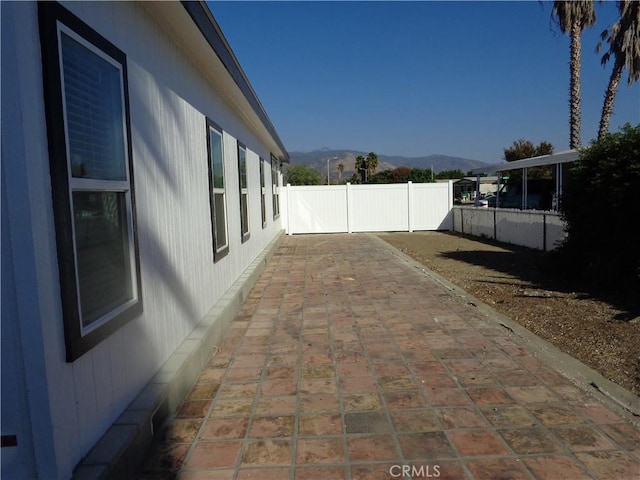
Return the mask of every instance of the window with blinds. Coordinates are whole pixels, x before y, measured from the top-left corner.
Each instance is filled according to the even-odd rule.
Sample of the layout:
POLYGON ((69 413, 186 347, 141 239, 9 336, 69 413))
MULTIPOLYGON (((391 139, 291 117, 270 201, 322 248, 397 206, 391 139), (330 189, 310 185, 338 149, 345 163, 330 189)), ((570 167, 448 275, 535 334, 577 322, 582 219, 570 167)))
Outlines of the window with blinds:
POLYGON ((209 119, 207 117, 207 134, 208 162, 210 193, 210 200, 213 246, 214 262, 222 258, 227 254, 229 250, 227 228, 226 198, 225 181, 225 170, 222 141, 222 130, 209 119))
POLYGON ((142 312, 141 289, 135 222, 133 177, 128 116, 126 55, 85 23, 56 2, 40 2, 39 9, 45 103, 50 150, 50 165, 67 360, 75 360, 142 312))
POLYGON ((246 147, 239 142, 238 143, 238 165, 239 179, 240 199, 241 229, 242 241, 243 243, 248 240, 250 235, 249 228, 248 198, 247 175, 246 147))
POLYGON ((273 216, 274 220, 278 218, 280 213, 279 193, 278 182, 278 161, 272 154, 271 159, 271 169, 272 191, 272 198, 273 216))
POLYGON ((88 178, 106 180, 126 181, 126 152, 124 134, 121 69, 76 40, 63 31, 61 35, 61 55, 64 74, 63 81, 67 133, 72 176, 76 178, 88 178))
POLYGON ((60 29, 60 55, 62 67, 62 89, 69 162, 69 181, 72 198, 73 223, 79 304, 83 331, 109 319, 121 308, 136 298, 131 239, 130 192, 127 171, 127 151, 125 145, 125 132, 122 66, 71 32, 60 29))
POLYGON ((260 179, 261 201, 261 209, 262 227, 265 228, 267 224, 266 213, 266 187, 265 176, 264 159, 260 158, 259 162, 260 168, 260 179))

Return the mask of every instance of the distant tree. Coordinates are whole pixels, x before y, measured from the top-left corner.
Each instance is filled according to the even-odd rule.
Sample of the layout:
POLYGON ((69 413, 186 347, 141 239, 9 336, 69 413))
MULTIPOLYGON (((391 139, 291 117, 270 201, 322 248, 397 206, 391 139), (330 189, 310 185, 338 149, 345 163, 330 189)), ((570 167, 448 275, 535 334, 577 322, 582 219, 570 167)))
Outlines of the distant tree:
POLYGON ((368 177, 368 179, 367 183, 372 184, 380 184, 395 183, 391 181, 390 182, 389 175, 391 171, 392 170, 383 170, 385 171, 378 172, 368 177))
POLYGON ((408 180, 415 183, 429 183, 435 181, 433 177, 430 169, 412 168, 409 173, 408 180))
POLYGON ((365 184, 367 176, 366 160, 363 155, 358 155, 356 158, 354 167, 356 174, 360 174, 360 182, 365 184))
POLYGON ((360 178, 358 174, 357 173, 353 173, 350 178, 349 177, 346 181, 347 183, 356 184, 359 182, 360 178))
POLYGON ((377 154, 373 152, 369 152, 367 156, 365 161, 367 173, 370 176, 374 174, 378 167, 379 163, 377 154))
POLYGON ((285 175, 286 183, 293 185, 321 185, 321 175, 316 169, 303 165, 292 165, 287 168, 285 175))
POLYGON ((458 169, 454 169, 456 170, 445 170, 438 172, 435 176, 436 179, 457 179, 464 178, 465 176, 464 172, 458 169))
POLYGON ((401 166, 394 169, 389 172, 389 183, 405 183, 408 181, 411 170, 409 167, 401 166))
POLYGON ((338 183, 339 181, 339 184, 342 180, 342 175, 344 170, 344 166, 343 163, 339 163, 337 167, 339 175, 338 183))
MULTIPOLYGON (((598 134, 598 140, 601 140, 608 131, 610 119, 613 112, 615 98, 624 67, 628 72, 628 87, 640 79, 640 5, 639 1, 623 0, 617 2, 620 13, 620 19, 610 28, 602 32, 601 38, 608 43, 609 49, 603 56, 601 62, 604 66, 613 56, 614 64, 605 94, 598 134)), ((599 43, 596 51, 599 52, 603 43, 599 43)))
POLYGON ((553 4, 552 17, 556 22, 562 32, 570 35, 570 122, 570 148, 574 149, 580 147, 581 109, 580 84, 581 56, 581 36, 583 31, 594 24, 596 20, 594 0, 581 0, 561 1, 555 0, 553 4))
POLYGON ((510 162, 522 159, 552 154, 554 150, 552 143, 542 141, 537 147, 529 140, 520 139, 514 142, 511 147, 504 148, 504 159, 508 162, 510 162))

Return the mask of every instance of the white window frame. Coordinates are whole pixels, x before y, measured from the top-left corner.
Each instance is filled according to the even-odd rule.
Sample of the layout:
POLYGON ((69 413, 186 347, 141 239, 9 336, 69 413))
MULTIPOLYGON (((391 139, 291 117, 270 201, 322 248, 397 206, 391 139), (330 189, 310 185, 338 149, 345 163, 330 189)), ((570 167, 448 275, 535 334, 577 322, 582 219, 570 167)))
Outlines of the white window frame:
POLYGON ((271 177, 272 181, 272 194, 273 216, 274 221, 280 217, 279 181, 278 160, 271 154, 271 169, 272 173, 271 177))
POLYGON ((229 237, 227 215, 226 175, 225 171, 224 138, 223 130, 210 119, 206 118, 207 132, 207 158, 209 171, 210 193, 210 201, 212 230, 214 261, 215 262, 226 256, 229 251, 229 237), (211 137, 212 133, 219 136, 220 140, 220 152, 222 160, 222 170, 223 188, 215 187, 215 173, 213 159, 213 151, 211 143, 211 137), (216 195, 222 195, 223 209, 224 218, 219 219, 216 213, 216 195), (218 222, 224 222, 224 229, 225 235, 224 242, 220 242, 217 234, 218 228, 218 222))
POLYGON ((266 205, 266 186, 265 173, 266 175, 265 168, 265 161, 261 156, 259 160, 260 170, 260 180, 261 202, 261 207, 262 229, 266 228, 267 224, 266 205))
POLYGON ((240 211, 241 237, 242 243, 246 242, 250 237, 250 222, 248 176, 247 147, 239 141, 237 150, 238 154, 238 176, 240 207, 240 211), (244 216, 243 211, 246 211, 246 219, 244 216), (243 175, 244 177, 244 188, 243 185, 243 175), (244 175, 243 172, 243 163, 244 165, 244 175))
POLYGON ((58 20, 57 25, 59 62, 61 74, 62 103, 64 123, 68 180, 68 191, 71 210, 71 217, 75 218, 75 209, 73 198, 73 192, 120 193, 125 193, 127 232, 127 250, 129 254, 129 268, 132 293, 132 299, 122 304, 85 326, 82 317, 79 274, 78 269, 77 239, 75 222, 71 222, 76 281, 77 299, 78 309, 80 313, 80 319, 81 335, 83 336, 98 328, 138 302, 137 274, 136 267, 135 250, 133 240, 133 222, 131 213, 133 209, 131 198, 131 184, 129 170, 129 153, 128 136, 126 130, 126 112, 125 108, 123 66, 58 20), (79 43, 88 50, 113 66, 118 70, 120 78, 120 99, 122 106, 122 123, 124 143, 125 169, 126 179, 121 181, 73 177, 67 114, 65 81, 63 69, 62 37, 63 33, 79 43))

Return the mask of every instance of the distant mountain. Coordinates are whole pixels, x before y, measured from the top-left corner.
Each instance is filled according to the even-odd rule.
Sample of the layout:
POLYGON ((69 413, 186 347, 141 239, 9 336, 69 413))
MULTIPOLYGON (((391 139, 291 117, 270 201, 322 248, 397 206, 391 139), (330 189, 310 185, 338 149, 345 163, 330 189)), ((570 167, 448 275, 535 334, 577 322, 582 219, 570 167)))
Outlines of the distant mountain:
MULTIPOLYGON (((359 155, 366 156, 368 152, 349 150, 336 150, 324 148, 319 150, 309 151, 299 151, 289 152, 291 165, 303 164, 315 168, 326 178, 327 166, 327 160, 329 160, 329 168, 332 179, 336 179, 338 175, 338 165, 342 162, 344 169, 341 179, 348 179, 354 172, 355 159, 359 155)), ((402 166, 412 168, 433 169, 435 173, 445 170, 454 170, 458 169, 464 172, 481 167, 487 163, 476 160, 437 154, 427 156, 413 157, 378 155, 379 166, 377 172, 402 166)))

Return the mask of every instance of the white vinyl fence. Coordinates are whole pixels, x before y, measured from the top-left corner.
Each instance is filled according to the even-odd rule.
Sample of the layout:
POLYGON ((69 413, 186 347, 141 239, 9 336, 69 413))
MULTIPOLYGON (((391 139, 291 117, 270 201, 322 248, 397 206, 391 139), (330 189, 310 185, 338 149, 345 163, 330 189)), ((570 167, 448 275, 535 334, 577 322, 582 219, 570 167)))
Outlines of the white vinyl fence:
POLYGON ((491 208, 483 208, 454 206, 453 211, 453 230, 461 233, 494 239, 503 242, 546 251, 554 249, 565 237, 564 225, 558 212, 491 208))
POLYGON ((281 205, 284 225, 287 234, 322 233, 342 233, 388 231, 453 230, 452 211, 453 181, 438 183, 377 184, 363 185, 295 186, 288 185, 281 189, 281 205))
POLYGON ((281 188, 281 213, 286 234, 376 232, 448 230, 541 250, 553 250, 565 237, 564 227, 558 212, 459 206, 453 206, 452 181, 439 183, 415 184, 392 184, 309 186, 287 186, 281 188))

